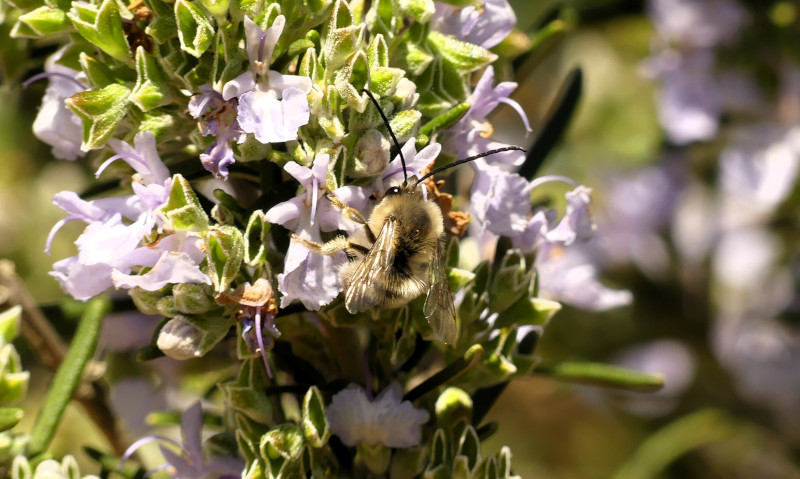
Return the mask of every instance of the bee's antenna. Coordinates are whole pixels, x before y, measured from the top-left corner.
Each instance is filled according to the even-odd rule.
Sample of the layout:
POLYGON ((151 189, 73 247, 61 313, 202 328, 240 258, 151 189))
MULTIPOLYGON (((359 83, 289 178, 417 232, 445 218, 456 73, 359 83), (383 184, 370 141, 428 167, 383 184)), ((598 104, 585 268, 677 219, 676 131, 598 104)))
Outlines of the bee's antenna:
POLYGON ((378 102, 371 92, 365 88, 361 89, 361 91, 367 94, 377 109, 386 126, 395 145, 398 151, 403 169, 404 179, 403 186, 406 186, 408 182, 406 164, 402 151, 402 149, 394 133, 391 128, 388 120, 386 116, 382 110, 378 102))
POLYGON ((518 146, 508 146, 506 147, 500 148, 481 153, 467 158, 455 161, 437 168, 424 175, 417 180, 417 184, 422 183, 425 179, 443 171, 480 158, 507 151, 526 151, 525 149, 518 146))

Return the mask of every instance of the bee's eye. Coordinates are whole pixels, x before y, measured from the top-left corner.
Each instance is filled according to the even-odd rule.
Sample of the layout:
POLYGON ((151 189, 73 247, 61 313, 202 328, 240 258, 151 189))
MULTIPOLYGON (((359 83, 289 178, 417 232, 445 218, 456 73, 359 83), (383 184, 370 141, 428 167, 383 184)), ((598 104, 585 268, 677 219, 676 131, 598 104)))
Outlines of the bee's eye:
POLYGON ((396 186, 392 187, 391 187, 386 191, 385 196, 396 195, 402 194, 401 193, 401 188, 396 186))

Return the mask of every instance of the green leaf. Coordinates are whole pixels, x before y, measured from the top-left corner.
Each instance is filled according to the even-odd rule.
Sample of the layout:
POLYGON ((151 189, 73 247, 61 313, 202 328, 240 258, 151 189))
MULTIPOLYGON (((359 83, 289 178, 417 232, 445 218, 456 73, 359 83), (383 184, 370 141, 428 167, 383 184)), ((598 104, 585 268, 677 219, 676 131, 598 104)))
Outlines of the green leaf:
POLYGON ((174 101, 174 96, 172 87, 166 79, 164 74, 155 58, 146 52, 142 46, 138 46, 136 53, 136 64, 137 80, 129 100, 145 112, 166 105, 174 101))
POLYGON ((0 337, 4 343, 9 343, 15 339, 19 333, 22 310, 21 306, 17 305, 6 310, 0 313, 0 337))
POLYGON ((227 14, 229 6, 229 0, 200 0, 200 2, 205 9, 210 13, 216 17, 224 18, 227 14))
POLYGON ((466 351, 463 356, 457 359, 444 368, 427 379, 405 394, 404 399, 412 402, 423 395, 448 382, 453 380, 472 369, 480 363, 483 358, 484 350, 481 345, 475 344, 466 351))
POLYGON ((524 162, 519 171, 520 175, 530 180, 534 178, 550 152, 558 143, 563 136, 576 110, 582 91, 583 77, 581 68, 575 68, 568 75, 559 93, 551 106, 544 122, 544 126, 540 131, 534 143, 528 151, 524 162))
POLYGON ((81 149, 86 151, 102 147, 113 134, 117 126, 127 112, 129 101, 130 91, 127 87, 117 84, 111 84, 101 89, 80 92, 65 100, 66 106, 81 118, 83 126, 83 138, 81 149))
POLYGON ((432 136, 439 131, 448 129, 460 120, 468 112, 471 107, 471 104, 467 102, 460 102, 429 121, 421 127, 419 133, 428 137, 432 136))
POLYGON ((325 405, 321 394, 319 390, 316 386, 312 386, 304 396, 302 414, 302 421, 303 435, 307 443, 316 448, 323 447, 327 442, 331 434, 331 431, 325 413, 325 405))
POLYGON ((173 181, 168 201, 160 207, 159 211, 164 214, 170 223, 170 227, 175 230, 185 230, 201 232, 207 230, 209 225, 208 218, 191 186, 185 178, 179 174, 173 176, 173 181))
POLYGON ((363 113, 366 107, 370 102, 367 96, 360 91, 367 86, 369 75, 369 69, 367 57, 364 52, 360 51, 350 57, 344 64, 337 68, 334 80, 334 86, 341 97, 347 104, 355 109, 359 113, 363 113))
POLYGON ((489 297, 489 308, 494 312, 503 312, 524 295, 529 294, 529 288, 534 273, 532 269, 528 269, 524 255, 517 249, 507 250, 499 265, 496 265, 497 270, 493 276, 489 297))
POLYGON ((12 428, 17 425, 24 415, 24 411, 20 408, 2 407, 0 410, 0 432, 6 431, 12 428))
POLYGON ((153 14, 153 18, 149 23, 145 29, 145 33, 151 37, 159 44, 163 44, 177 35, 177 25, 173 9, 169 3, 159 0, 145 0, 147 5, 153 14))
POLYGON ((2 365, 0 372, 0 403, 7 404, 18 402, 24 398, 27 393, 27 390, 30 373, 22 369, 20 357, 13 344, 9 343, 4 345, 0 349, 0 365, 2 365))
POLYGON ((87 77, 88 82, 93 89, 101 89, 114 83, 118 83, 114 74, 107 65, 99 60, 94 56, 90 55, 85 52, 80 52, 79 57, 79 62, 81 69, 87 77))
POLYGON ((256 210, 250 217, 244 235, 244 261, 251 266, 256 266, 262 264, 266 259, 266 249, 268 242, 268 236, 271 225, 265 219, 264 211, 256 210))
POLYGON ((620 367, 601 363, 585 362, 567 362, 555 363, 543 361, 533 370, 534 374, 540 374, 564 381, 630 390, 657 391, 664 385, 664 379, 662 375, 635 371, 620 367))
POLYGON ((252 420, 260 424, 269 424, 273 423, 272 404, 264 391, 267 384, 266 373, 260 357, 253 359, 244 359, 236 381, 226 383, 221 386, 226 397, 226 401, 235 410, 252 420))
POLYGON ((463 74, 472 72, 481 69, 496 60, 497 56, 489 51, 479 46, 459 40, 449 36, 444 35, 432 29, 428 35, 428 42, 435 47, 445 60, 453 64, 459 73, 463 74))
POLYGON ((531 297, 527 295, 523 295, 514 303, 500 314, 495 324, 497 328, 509 327, 514 324, 521 325, 538 325, 545 326, 556 313, 561 310, 561 304, 555 301, 542 298, 531 297))
POLYGON ((365 34, 365 24, 355 24, 352 13, 347 2, 343 0, 337 0, 332 11, 327 34, 324 38, 322 49, 322 54, 328 75, 332 75, 339 67, 343 65, 352 54, 359 50, 365 34))
POLYGON ((28 448, 28 455, 33 456, 43 452, 47 449, 64 412, 76 388, 82 377, 84 369, 89 361, 94 355, 104 317, 111 307, 106 298, 96 298, 89 301, 65 357, 49 387, 49 391, 31 432, 31 441, 28 448))
POLYGON ((212 68, 213 87, 218 91, 222 91, 223 86, 229 81, 232 80, 242 73, 245 59, 239 46, 239 37, 238 30, 234 24, 230 24, 223 28, 219 29, 216 36, 216 46, 214 53, 212 68))
POLYGON ((99 9, 89 4, 75 2, 67 15, 80 35, 112 57, 125 63, 131 63, 131 53, 122 26, 122 20, 119 5, 116 0, 104 0, 99 9))
POLYGON ((208 265, 208 273, 211 278, 217 293, 225 291, 230 283, 234 280, 238 273, 244 257, 244 241, 242 233, 238 228, 231 226, 215 226, 206 234, 206 246, 208 265))
POLYGON ((174 6, 174 10, 178 31, 178 36, 182 50, 199 59, 205 51, 210 47, 214 39, 215 32, 211 21, 199 7, 186 0, 177 0, 174 6))
POLYGON ((435 11, 435 5, 433 0, 395 0, 393 3, 395 10, 403 17, 409 17, 418 23, 423 24, 428 23, 435 11))
POLYGON ((694 449, 735 436, 739 432, 732 419, 728 414, 722 411, 711 409, 704 409, 692 413, 678 419, 659 430, 642 442, 631 458, 623 466, 614 477, 618 479, 646 479, 660 477, 667 466, 681 456, 694 449))
POLYGON ((416 110, 410 109, 397 112, 389 122, 391 128, 401 145, 412 137, 415 136, 419 128, 422 115, 422 113, 416 110))
POLYGON ((285 479, 293 478, 299 466, 303 448, 303 436, 298 426, 291 424, 283 424, 272 429, 263 436, 260 443, 261 460, 265 462, 267 466, 268 478, 285 479))
POLYGON ((14 38, 36 38, 52 34, 61 33, 71 29, 72 26, 65 12, 59 9, 42 6, 19 17, 10 34, 14 38))

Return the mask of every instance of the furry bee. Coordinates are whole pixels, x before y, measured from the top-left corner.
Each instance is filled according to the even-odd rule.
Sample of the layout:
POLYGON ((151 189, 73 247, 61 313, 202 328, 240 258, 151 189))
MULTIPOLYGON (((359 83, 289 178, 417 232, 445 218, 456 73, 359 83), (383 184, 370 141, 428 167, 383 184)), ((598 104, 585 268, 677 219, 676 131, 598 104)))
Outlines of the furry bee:
MULTIPOLYGON (((391 184, 371 213, 368 220, 360 213, 329 193, 328 198, 348 218, 364 227, 349 238, 341 236, 323 244, 292 236, 311 250, 326 255, 333 255, 344 251, 349 261, 340 271, 345 293, 345 307, 351 314, 374 309, 389 309, 403 306, 423 293, 427 294, 423 311, 437 337, 446 344, 452 344, 457 340, 459 330, 453 298, 449 285, 444 256, 446 241, 442 211, 435 201, 427 200, 423 194, 424 180, 446 169, 486 156, 503 151, 524 149, 514 146, 490 151, 445 165, 409 182, 400 146, 390 127, 389 132, 398 150, 403 167, 404 181, 391 184)), ((369 91, 363 90, 369 95, 388 128, 389 123, 378 103, 369 91)))

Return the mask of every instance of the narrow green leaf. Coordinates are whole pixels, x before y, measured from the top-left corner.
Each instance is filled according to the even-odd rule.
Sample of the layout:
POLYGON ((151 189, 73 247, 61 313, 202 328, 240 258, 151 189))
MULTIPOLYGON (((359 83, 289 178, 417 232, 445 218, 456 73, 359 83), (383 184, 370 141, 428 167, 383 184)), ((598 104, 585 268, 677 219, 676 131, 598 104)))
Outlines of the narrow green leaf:
POLYGON ((608 364, 587 362, 564 362, 560 363, 542 362, 535 368, 534 373, 545 375, 562 380, 579 383, 630 390, 655 391, 663 387, 664 381, 663 375, 639 372, 608 364))
POLYGON ((439 115, 429 121, 420 128, 420 134, 423 134, 429 137, 441 130, 449 128, 461 119, 468 111, 471 107, 471 104, 467 102, 460 102, 440 115, 439 115))
POLYGON ((534 143, 527 153, 525 161, 519 171, 520 175, 530 180, 534 178, 550 151, 556 146, 563 136, 576 110, 582 92, 583 78, 582 71, 579 66, 570 72, 546 117, 546 120, 534 143))
POLYGON ((734 436, 737 431, 731 417, 722 411, 710 409, 705 409, 690 414, 675 421, 656 432, 642 443, 638 449, 623 467, 616 474, 615 479, 646 479, 660 477, 662 472, 668 465, 684 454, 696 448, 734 436))
POLYGON ((31 434, 31 440, 28 450, 28 455, 32 456, 44 452, 49 445, 64 412, 76 388, 82 377, 85 367, 94 354, 105 314, 111 307, 106 297, 92 299, 87 305, 68 351, 51 384, 43 406, 38 415, 31 434))
POLYGON ((403 399, 412 402, 428 392, 462 375, 480 363, 483 358, 484 352, 482 345, 476 344, 469 348, 462 357, 457 359, 441 370, 421 383, 406 394, 403 399))

